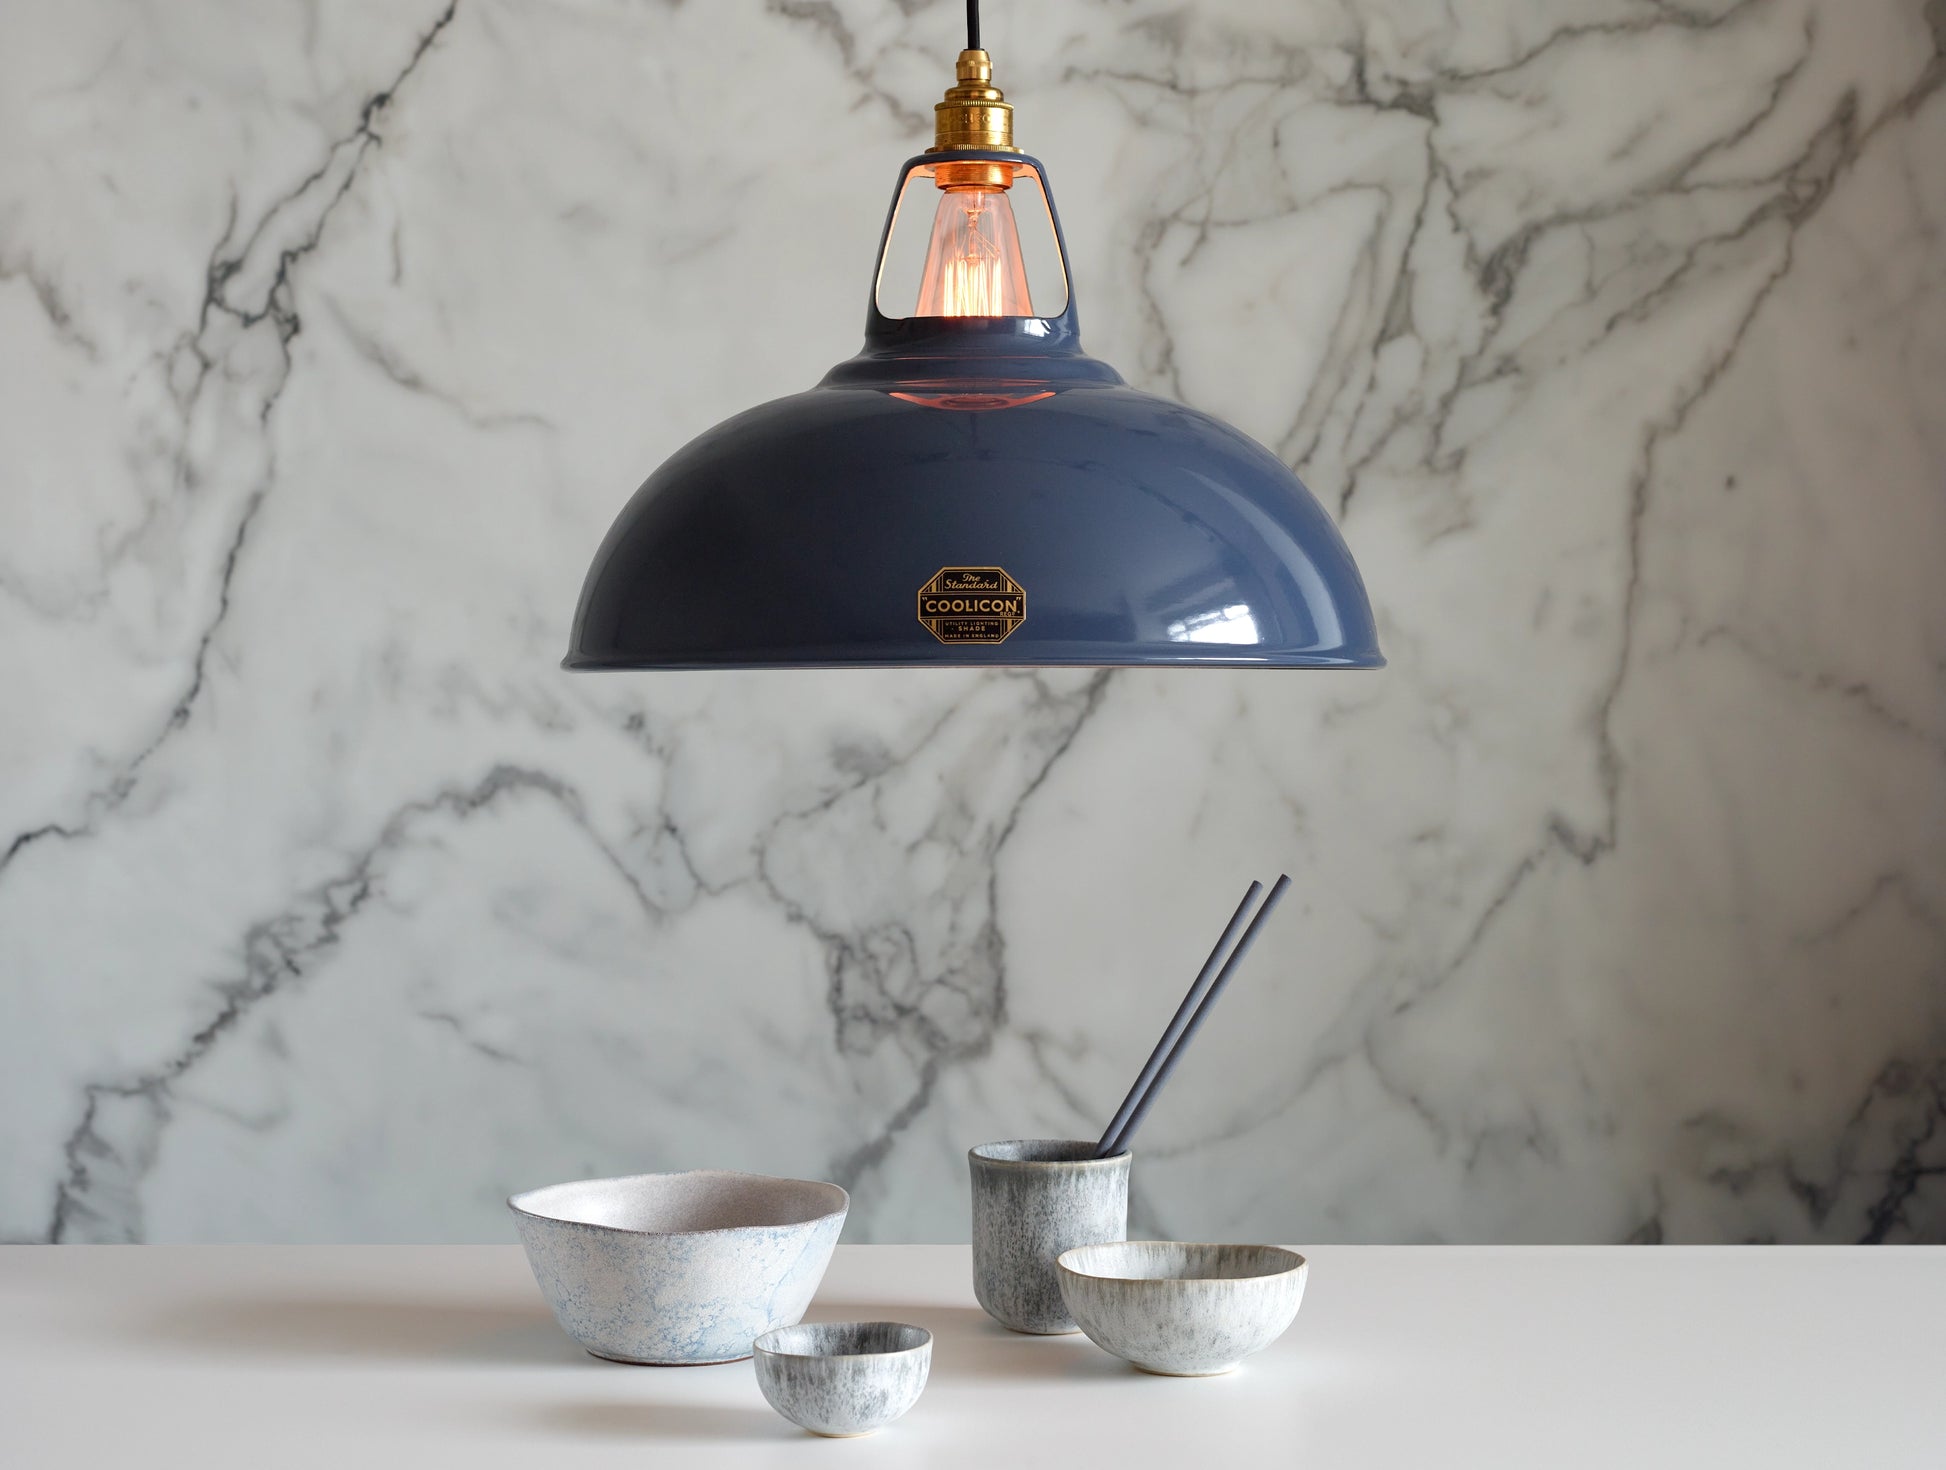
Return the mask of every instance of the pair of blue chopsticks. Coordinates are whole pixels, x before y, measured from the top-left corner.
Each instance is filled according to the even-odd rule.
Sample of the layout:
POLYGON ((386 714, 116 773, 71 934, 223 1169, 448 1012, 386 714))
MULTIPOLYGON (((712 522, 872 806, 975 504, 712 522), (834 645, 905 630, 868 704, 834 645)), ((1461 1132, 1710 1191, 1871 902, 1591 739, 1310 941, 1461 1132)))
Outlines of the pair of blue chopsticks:
POLYGON ((1234 914, 1097 1145, 1096 1158, 1108 1157, 1123 1152, 1202 1022, 1206 1018, 1232 974, 1253 943, 1263 923, 1290 885, 1289 875, 1280 875, 1245 929, 1252 905, 1263 891, 1261 883, 1253 880, 1234 914), (1222 958, 1240 930, 1243 934, 1226 960, 1222 958))

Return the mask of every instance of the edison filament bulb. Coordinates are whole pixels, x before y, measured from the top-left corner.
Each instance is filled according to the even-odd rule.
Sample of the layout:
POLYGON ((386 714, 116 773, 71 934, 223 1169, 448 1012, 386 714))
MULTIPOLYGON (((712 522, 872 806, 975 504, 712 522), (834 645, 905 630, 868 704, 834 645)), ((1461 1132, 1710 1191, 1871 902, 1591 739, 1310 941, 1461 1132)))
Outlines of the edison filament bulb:
POLYGON ((936 213, 922 278, 917 314, 923 317, 1012 317, 1033 315, 1016 221, 1005 188, 985 184, 945 186, 936 213))

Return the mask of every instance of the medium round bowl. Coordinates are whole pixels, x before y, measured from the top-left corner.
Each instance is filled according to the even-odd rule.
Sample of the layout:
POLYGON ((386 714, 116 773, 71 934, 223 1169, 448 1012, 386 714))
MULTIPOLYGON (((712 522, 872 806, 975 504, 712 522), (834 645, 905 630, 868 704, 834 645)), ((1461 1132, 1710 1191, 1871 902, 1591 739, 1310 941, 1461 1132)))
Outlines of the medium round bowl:
POLYGON ((755 1374, 764 1397, 783 1417, 819 1436, 858 1438, 902 1417, 920 1397, 928 1379, 933 1336, 925 1329, 907 1324, 884 1321, 806 1324, 779 1328, 755 1339, 755 1374))
POLYGON ((1209 1376, 1232 1371, 1241 1359, 1270 1345, 1290 1326, 1301 1302, 1308 1268, 1304 1256, 1278 1247, 1164 1242, 1118 1242, 1075 1247, 1058 1257, 1057 1271, 1065 1304, 1085 1334, 1100 1347, 1147 1372, 1173 1376, 1209 1376))
POLYGON ((647 1365, 705 1364, 748 1358, 757 1335, 800 1320, 820 1283, 848 1211, 848 1194, 835 1184, 706 1169, 557 1184, 515 1195, 508 1202, 541 1291, 563 1329, 587 1351, 604 1359, 647 1365))

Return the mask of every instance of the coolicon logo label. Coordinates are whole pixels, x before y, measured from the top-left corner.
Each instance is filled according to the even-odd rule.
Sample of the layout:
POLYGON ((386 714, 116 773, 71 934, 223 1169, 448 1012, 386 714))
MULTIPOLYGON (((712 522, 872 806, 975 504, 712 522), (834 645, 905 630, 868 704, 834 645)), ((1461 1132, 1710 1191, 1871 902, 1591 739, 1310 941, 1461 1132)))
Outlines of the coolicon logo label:
POLYGON ((918 591, 918 618, 940 642, 950 644, 973 643, 996 644, 1004 641, 1026 618, 1026 593, 1001 567, 945 567, 939 571, 918 591))

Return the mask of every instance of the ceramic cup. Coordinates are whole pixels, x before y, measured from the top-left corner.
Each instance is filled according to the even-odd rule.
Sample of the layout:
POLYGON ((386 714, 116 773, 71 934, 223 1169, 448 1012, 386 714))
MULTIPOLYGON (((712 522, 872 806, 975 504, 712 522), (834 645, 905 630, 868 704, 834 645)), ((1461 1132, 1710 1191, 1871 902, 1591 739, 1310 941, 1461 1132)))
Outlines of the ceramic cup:
POLYGON ((1063 1301, 1054 1263, 1062 1252, 1077 1246, 1125 1240, 1130 1152, 1096 1160, 1092 1140, 1016 1140, 979 1145, 969 1151, 972 1192, 972 1253, 975 1294, 983 1310, 1003 1325, 1018 1332, 1048 1335, 1078 1330, 1063 1301))
POLYGON ((869 1434, 904 1415, 917 1401, 929 1376, 932 1336, 926 1329, 896 1321, 803 1324, 778 1328, 754 1339, 757 1379, 766 1400, 785 1418, 822 1437, 855 1437, 869 1434))

